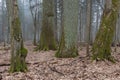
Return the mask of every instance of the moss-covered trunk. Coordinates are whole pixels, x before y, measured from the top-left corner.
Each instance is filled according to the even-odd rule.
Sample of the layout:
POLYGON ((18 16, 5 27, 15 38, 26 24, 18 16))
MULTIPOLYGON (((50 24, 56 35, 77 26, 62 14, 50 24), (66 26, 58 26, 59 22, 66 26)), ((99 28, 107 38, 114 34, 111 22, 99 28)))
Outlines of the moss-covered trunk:
POLYGON ((9 10, 8 10, 10 21, 11 19, 10 23, 11 22, 10 28, 11 34, 11 61, 10 72, 19 72, 20 71, 25 72, 27 69, 26 62, 25 64, 25 59, 27 55, 27 50, 24 48, 23 43, 22 34, 20 24, 20 20, 18 16, 19 16, 18 11, 18 7, 17 0, 5 0, 7 1, 7 8, 10 9, 8 7, 10 7, 13 9, 9 10))
POLYGON ((107 4, 109 1, 109 0, 108 1, 108 2, 106 0, 105 10, 104 8, 102 20, 100 26, 100 28, 98 32, 92 48, 92 56, 93 60, 103 60, 107 59, 105 60, 109 60, 113 62, 114 62, 113 57, 111 55, 111 44, 113 40, 113 38, 115 31, 116 27, 116 23, 118 16, 119 0, 111 0, 111 4, 107 4))
POLYGON ((62 22, 63 20, 62 29, 63 29, 60 43, 59 48, 56 54, 56 57, 62 57, 60 58, 67 57, 65 58, 70 57, 76 57, 78 55, 77 44, 76 45, 77 41, 77 34, 78 20, 78 14, 79 8, 78 10, 79 6, 79 0, 63 0, 63 12, 62 16, 63 18, 62 22))
POLYGON ((54 33, 53 29, 55 24, 54 17, 55 12, 54 7, 54 0, 43 0, 43 12, 42 27, 40 39, 39 45, 37 46, 36 50, 55 50, 56 48, 56 43, 54 35, 54 33))

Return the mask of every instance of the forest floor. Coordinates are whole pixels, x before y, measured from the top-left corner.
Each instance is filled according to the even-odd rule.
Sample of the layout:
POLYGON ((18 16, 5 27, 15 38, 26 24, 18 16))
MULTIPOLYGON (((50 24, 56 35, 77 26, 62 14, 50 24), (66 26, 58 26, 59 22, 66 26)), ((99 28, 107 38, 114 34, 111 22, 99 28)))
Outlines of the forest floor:
POLYGON ((2 47, 0 47, 0 80, 120 80, 120 47, 117 48, 117 52, 112 52, 115 54, 111 54, 117 59, 117 62, 115 64, 107 61, 103 61, 95 62, 97 61, 92 61, 88 58, 84 56, 86 56, 86 52, 85 47, 81 47, 79 50, 79 56, 75 58, 57 58, 53 55, 55 55, 55 51, 47 51, 35 52, 33 51, 34 47, 34 46, 30 44, 26 44, 26 48, 27 48, 29 52, 26 60, 28 67, 28 69, 29 71, 25 73, 18 72, 16 73, 8 73, 10 65, 10 52, 9 48, 2 49, 2 47))

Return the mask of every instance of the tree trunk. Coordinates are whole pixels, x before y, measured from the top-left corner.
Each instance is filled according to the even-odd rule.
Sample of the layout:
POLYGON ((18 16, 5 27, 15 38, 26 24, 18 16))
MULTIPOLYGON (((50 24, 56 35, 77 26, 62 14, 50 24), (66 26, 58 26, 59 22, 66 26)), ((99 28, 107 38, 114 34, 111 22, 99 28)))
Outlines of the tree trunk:
POLYGON ((62 22, 63 20, 62 25, 62 30, 63 28, 62 33, 62 34, 60 43, 59 48, 56 54, 56 57, 62 57, 60 58, 67 57, 76 57, 78 55, 77 44, 76 46, 77 42, 77 34, 78 20, 78 15, 79 11, 78 13, 79 9, 78 11, 79 5, 79 0, 63 0, 63 11, 62 15, 63 19, 62 22))
POLYGON ((55 50, 56 48, 56 43, 53 29, 55 24, 54 17, 55 11, 54 6, 54 2, 56 1, 52 0, 43 0, 43 14, 42 27, 40 39, 40 40, 39 44, 40 43, 36 48, 36 50, 55 50))
POLYGON ((118 16, 119 4, 119 0, 106 0, 106 3, 105 8, 103 12, 102 21, 100 25, 100 28, 98 32, 94 43, 92 49, 92 56, 93 60, 106 60, 104 59, 114 62, 114 60, 112 56, 111 55, 111 44, 113 40, 113 38, 115 31, 116 27, 116 23, 118 16))
POLYGON ((27 69, 26 62, 25 64, 25 59, 27 55, 27 51, 24 47, 23 44, 22 34, 20 25, 20 21, 18 11, 18 7, 17 0, 6 0, 7 4, 7 8, 11 10, 8 10, 9 15, 10 25, 11 39, 11 61, 10 72, 18 72, 20 71, 25 72, 27 69))
MULTIPOLYGON (((33 26, 34 26, 34 38, 33 38, 33 43, 35 47, 37 45, 37 41, 36 38, 37 38, 37 18, 38 16, 37 16, 37 13, 38 11, 37 11, 37 8, 35 8, 35 10, 34 10, 34 7, 35 5, 32 5, 33 2, 32 2, 32 0, 29 0, 29 5, 30 5, 30 12, 31 12, 32 18, 33 19, 33 26), (33 10, 34 10, 34 11, 33 10)), ((38 1, 36 0, 36 2, 35 3, 36 5, 39 4, 37 3, 38 1)))
POLYGON ((58 45, 57 31, 57 14, 58 16, 57 11, 57 0, 54 0, 55 6, 54 10, 55 9, 54 13, 55 15, 54 21, 55 19, 55 24, 54 29, 55 39, 58 45))
POLYGON ((87 20, 86 24, 87 22, 86 28, 86 32, 87 30, 86 35, 86 41, 87 43, 86 48, 86 52, 87 56, 90 56, 89 51, 90 38, 90 32, 91 20, 91 0, 87 0, 87 20))

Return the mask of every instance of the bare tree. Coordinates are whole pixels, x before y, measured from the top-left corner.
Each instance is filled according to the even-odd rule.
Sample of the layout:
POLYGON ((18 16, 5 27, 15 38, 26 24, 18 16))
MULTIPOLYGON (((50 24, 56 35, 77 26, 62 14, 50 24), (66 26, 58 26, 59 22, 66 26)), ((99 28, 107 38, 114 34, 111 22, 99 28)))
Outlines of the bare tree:
POLYGON ((33 21, 34 29, 34 39, 33 44, 36 45, 37 45, 36 39, 37 35, 36 37, 37 33, 37 24, 39 20, 38 21, 39 15, 39 9, 40 11, 39 7, 40 9, 40 4, 39 0, 34 0, 36 1, 32 0, 29 0, 30 9, 33 21), (34 3, 34 4, 33 5, 33 3, 34 3))
POLYGON ((6 3, 9 15, 9 23, 10 27, 11 39, 11 61, 10 72, 17 72, 21 71, 23 72, 27 71, 27 66, 25 62, 25 59, 27 55, 27 51, 24 47, 23 40, 22 36, 21 25, 19 17, 18 5, 17 0, 6 0, 6 3))

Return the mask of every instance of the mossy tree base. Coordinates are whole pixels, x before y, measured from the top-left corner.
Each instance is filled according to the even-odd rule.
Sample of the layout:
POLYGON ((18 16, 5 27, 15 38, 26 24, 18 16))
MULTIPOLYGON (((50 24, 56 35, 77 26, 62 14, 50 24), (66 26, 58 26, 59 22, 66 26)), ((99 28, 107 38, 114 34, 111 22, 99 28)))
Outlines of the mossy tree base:
POLYGON ((26 72, 28 70, 27 67, 26 62, 25 64, 25 59, 27 55, 27 49, 23 48, 20 49, 22 50, 17 50, 16 55, 17 56, 12 57, 12 61, 11 59, 12 62, 11 63, 10 72, 13 72, 11 73, 16 72, 26 72))
POLYGON ((112 9, 106 10, 106 9, 104 10, 102 20, 99 31, 98 32, 94 43, 92 49, 92 59, 95 60, 108 60, 112 62, 116 62, 115 61, 111 54, 111 46, 113 39, 113 38, 115 31, 116 27, 116 23, 118 15, 118 10, 119 0, 112 0, 112 9))
POLYGON ((42 32, 41 33, 39 45, 37 45, 37 48, 36 46, 35 51, 41 51, 41 50, 45 51, 52 50, 56 50, 57 48, 56 49, 56 44, 53 32, 52 27, 52 26, 47 27, 49 26, 45 26, 42 28, 42 32))
POLYGON ((35 51, 45 51, 52 50, 56 50, 57 49, 55 45, 40 45, 42 44, 38 45, 37 46, 34 50, 35 51))
POLYGON ((65 47, 65 35, 63 31, 62 34, 60 42, 59 47, 55 55, 57 58, 73 58, 78 56, 78 50, 76 46, 76 44, 72 45, 68 48, 65 47))
POLYGON ((37 45, 37 48, 36 46, 35 51, 41 51, 41 50, 45 51, 52 50, 56 50, 57 48, 56 47, 56 43, 53 31, 52 26, 53 28, 52 24, 53 26, 52 21, 53 18, 54 20, 53 16, 49 17, 46 16, 45 21, 43 21, 43 25, 44 25, 42 28, 42 32, 41 33, 39 45, 37 45), (46 21, 50 22, 48 23, 50 24, 46 24, 46 21), (49 20, 50 19, 52 20, 49 20))
POLYGON ((78 56, 78 50, 76 48, 70 49, 72 48, 68 49, 65 49, 61 51, 57 51, 55 55, 57 58, 73 58, 78 56))
POLYGON ((60 42, 59 47, 55 55, 57 58, 73 58, 78 56, 78 50, 75 44, 68 48, 65 47, 65 41, 64 32, 63 32, 61 37, 61 41, 60 42))

